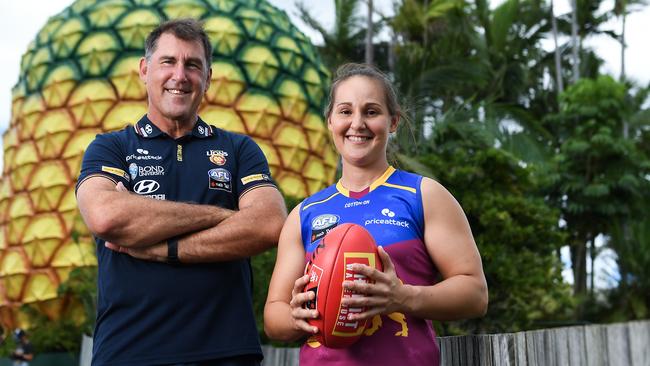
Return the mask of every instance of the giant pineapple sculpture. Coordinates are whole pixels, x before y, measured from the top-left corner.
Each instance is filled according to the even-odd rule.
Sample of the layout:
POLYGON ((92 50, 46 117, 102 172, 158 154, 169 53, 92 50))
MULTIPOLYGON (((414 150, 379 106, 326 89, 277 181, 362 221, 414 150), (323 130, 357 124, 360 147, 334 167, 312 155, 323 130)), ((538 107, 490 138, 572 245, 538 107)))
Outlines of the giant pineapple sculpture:
POLYGON ((145 37, 161 20, 191 16, 202 20, 214 46, 212 84, 199 111, 204 120, 223 128, 252 136, 267 156, 274 177, 285 194, 300 197, 313 193, 332 182, 336 167, 336 156, 327 141, 327 129, 320 114, 326 91, 328 76, 309 40, 292 25, 286 15, 262 0, 79 0, 49 20, 23 55, 19 80, 13 91, 11 124, 4 136, 4 165, 0 191, 0 322, 6 326, 21 326, 29 323, 17 309, 21 304, 32 304, 52 318, 60 316, 67 306, 64 299, 57 297, 57 287, 75 267, 96 265, 93 239, 80 218, 76 206, 74 188, 85 148, 97 133, 119 129, 137 120, 146 110, 146 91, 138 76, 138 61, 142 54, 145 37))

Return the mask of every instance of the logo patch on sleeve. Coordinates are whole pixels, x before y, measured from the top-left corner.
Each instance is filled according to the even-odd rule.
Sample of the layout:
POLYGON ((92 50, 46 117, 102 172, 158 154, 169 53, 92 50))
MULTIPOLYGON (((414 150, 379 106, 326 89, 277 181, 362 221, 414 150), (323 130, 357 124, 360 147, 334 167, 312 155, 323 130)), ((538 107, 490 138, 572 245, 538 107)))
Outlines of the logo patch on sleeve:
POLYGON ((266 174, 254 174, 241 178, 241 181, 244 186, 245 185, 252 182, 257 181, 270 181, 270 177, 266 174))
POLYGON ((130 180, 129 176, 124 170, 117 168, 105 166, 102 166, 102 171, 105 172, 121 177, 128 181, 130 180))

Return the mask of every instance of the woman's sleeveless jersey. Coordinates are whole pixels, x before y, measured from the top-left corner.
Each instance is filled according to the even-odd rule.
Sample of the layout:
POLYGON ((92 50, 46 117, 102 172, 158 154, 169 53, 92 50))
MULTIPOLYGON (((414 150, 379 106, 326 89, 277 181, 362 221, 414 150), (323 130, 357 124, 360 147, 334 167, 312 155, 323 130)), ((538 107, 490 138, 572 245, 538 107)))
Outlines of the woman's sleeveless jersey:
MULTIPOLYGON (((433 285, 438 279, 438 274, 424 244, 424 218, 420 188, 423 177, 389 167, 384 174, 363 192, 349 192, 338 182, 306 199, 300 206, 301 233, 307 259, 324 236, 336 226, 345 223, 355 223, 364 227, 371 233, 378 245, 383 247, 390 256, 395 266, 397 275, 403 283, 414 285, 433 285)), ((440 356, 431 321, 399 313, 392 313, 387 315, 377 316, 367 322, 363 337, 349 348, 339 349, 328 348, 311 339, 302 346, 300 354, 300 366, 323 365, 438 365, 440 356)))

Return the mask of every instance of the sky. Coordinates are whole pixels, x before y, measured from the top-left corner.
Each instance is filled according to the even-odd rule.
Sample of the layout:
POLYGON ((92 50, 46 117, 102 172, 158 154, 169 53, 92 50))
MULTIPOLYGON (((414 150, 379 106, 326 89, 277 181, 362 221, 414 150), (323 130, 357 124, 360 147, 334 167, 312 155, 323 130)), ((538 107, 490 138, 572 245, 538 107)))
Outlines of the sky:
MULTIPOLYGON (((50 16, 57 14, 71 4, 73 0, 2 0, 0 4, 0 54, 4 55, 0 71, 0 133, 4 132, 10 119, 11 97, 11 89, 17 81, 21 56, 50 16)), ((650 49, 645 38, 645 29, 650 22, 650 5, 642 10, 634 13, 628 17, 627 26, 628 49, 626 59, 627 74, 636 81, 644 85, 650 82, 650 67, 647 67, 650 56, 650 49)), ((603 36, 587 40, 587 44, 594 47, 599 55, 607 61, 603 71, 618 77, 620 70, 620 44, 603 36)), ((322 38, 297 19, 295 5, 296 0, 269 0, 272 4, 287 12, 296 25, 300 29, 316 43, 322 43, 322 38)), ((302 0, 324 24, 331 25, 333 21, 333 1, 323 0, 302 0)), ((375 6, 385 13, 391 13, 392 0, 374 0, 375 6)), ((569 11, 569 0, 556 0, 555 13, 562 14, 569 11)), ((620 22, 612 21, 606 26, 613 30, 620 31, 620 22)), ((606 0, 603 7, 611 8, 614 0, 606 0)))
MULTIPOLYGON (((11 90, 18 79, 20 59, 30 43, 45 24, 49 17, 57 14, 73 3, 73 0, 1 0, 0 5, 0 55, 4 55, 0 70, 0 133, 5 133, 11 113, 11 90)), ((650 5, 643 9, 630 15, 627 21, 627 35, 628 49, 626 55, 626 69, 628 77, 640 84, 647 85, 650 81, 650 47, 647 47, 646 28, 650 21, 650 5)), ((606 62, 603 71, 617 77, 620 72, 620 45, 612 39, 603 36, 585 40, 606 62)), ((275 6, 285 11, 294 20, 294 24, 317 44, 322 44, 322 38, 298 19, 295 4, 296 0, 268 0, 275 6)), ((617 272, 613 265, 613 252, 606 250, 595 264, 595 271, 600 274, 597 280, 598 287, 611 287, 614 281, 608 273, 617 272)), ((332 0, 302 0, 324 25, 332 25, 334 16, 332 0)), ((386 14, 392 13, 392 0, 374 0, 374 5, 386 14)), ((568 0, 555 0, 555 15, 567 13, 570 9, 568 0)), ((606 25, 608 29, 620 32, 620 21, 614 20, 606 25)), ((572 275, 568 266, 564 272, 566 279, 572 283, 572 275)), ((602 7, 609 10, 613 5, 613 0, 606 0, 602 7)), ((568 251, 563 249, 563 262, 567 263, 568 251)), ((502 0, 493 0, 493 6, 502 0)))

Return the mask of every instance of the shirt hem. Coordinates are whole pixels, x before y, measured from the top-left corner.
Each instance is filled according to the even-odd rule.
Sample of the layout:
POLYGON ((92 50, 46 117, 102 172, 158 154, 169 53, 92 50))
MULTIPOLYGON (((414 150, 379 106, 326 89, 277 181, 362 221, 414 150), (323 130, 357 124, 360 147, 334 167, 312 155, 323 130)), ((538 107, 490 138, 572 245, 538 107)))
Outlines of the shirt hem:
POLYGON ((93 361, 90 365, 95 366, 139 366, 148 365, 169 364, 189 362, 199 362, 239 356, 252 355, 258 355, 262 360, 263 354, 260 347, 255 347, 253 348, 246 348, 235 350, 219 352, 199 353, 195 353, 154 358, 144 358, 132 359, 127 361, 123 360, 118 360, 106 362, 97 362, 93 361))

